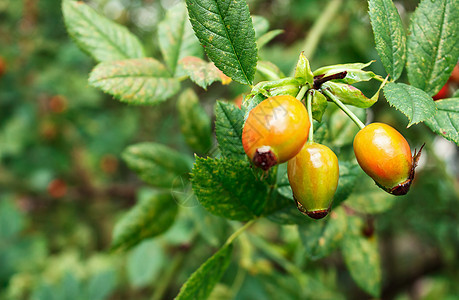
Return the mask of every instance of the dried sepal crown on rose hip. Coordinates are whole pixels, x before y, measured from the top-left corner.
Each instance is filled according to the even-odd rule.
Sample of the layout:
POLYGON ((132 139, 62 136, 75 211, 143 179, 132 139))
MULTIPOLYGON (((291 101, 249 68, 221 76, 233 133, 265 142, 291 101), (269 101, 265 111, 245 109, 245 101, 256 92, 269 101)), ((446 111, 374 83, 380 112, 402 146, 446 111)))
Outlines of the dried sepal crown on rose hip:
POLYGON ((406 194, 413 180, 415 168, 422 149, 412 157, 410 148, 403 136, 390 126, 380 123, 375 123, 365 126, 344 104, 365 108, 372 106, 377 100, 379 92, 386 82, 382 77, 363 69, 372 63, 364 64, 360 63, 329 66, 311 72, 308 61, 301 52, 294 76, 273 81, 261 82, 254 87, 246 102, 262 99, 259 103, 249 103, 245 106, 254 108, 247 113, 242 135, 242 144, 247 155, 254 165, 266 171, 277 164, 288 162, 287 172, 294 199, 299 210, 312 218, 317 219, 325 217, 330 210, 339 179, 339 169, 337 155, 329 147, 313 142, 313 119, 320 122, 327 107, 327 100, 333 102, 349 116, 361 129, 354 139, 354 152, 360 166, 383 190, 395 195, 406 194), (351 84, 361 81, 367 81, 372 78, 383 82, 373 97, 368 98, 351 84), (307 109, 302 101, 307 94, 307 109))

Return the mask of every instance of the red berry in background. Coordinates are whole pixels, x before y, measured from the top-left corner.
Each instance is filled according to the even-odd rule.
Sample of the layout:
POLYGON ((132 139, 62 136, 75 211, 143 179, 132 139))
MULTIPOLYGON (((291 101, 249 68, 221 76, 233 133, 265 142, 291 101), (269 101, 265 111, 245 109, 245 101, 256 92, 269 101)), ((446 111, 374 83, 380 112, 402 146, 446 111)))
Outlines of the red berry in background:
POLYGON ((64 197, 67 193, 67 185, 65 181, 61 179, 55 179, 49 183, 47 189, 50 196, 54 198, 60 198, 64 197))
POLYGON ((450 97, 450 92, 449 85, 447 82, 438 93, 432 97, 435 100, 444 99, 450 97))
POLYGON ((389 193, 396 195, 403 195, 408 192, 414 177, 414 172, 422 147, 418 154, 411 156, 411 150, 409 145, 405 138, 396 130, 387 124, 379 123, 372 123, 360 130, 355 137, 353 142, 354 152, 360 167, 383 189, 389 193))
POLYGON ((298 209, 303 213, 314 219, 320 219, 326 216, 330 209, 334 195, 338 185, 339 175, 339 167, 337 157, 333 151, 324 145, 308 142, 303 147, 299 154, 288 162, 288 177, 298 209))
POLYGON ((54 113, 58 114, 64 112, 67 108, 67 99, 63 96, 59 95, 55 95, 49 99, 48 105, 50 110, 54 113))
POLYGON ((303 104, 293 96, 286 95, 267 98, 250 111, 243 129, 242 137, 242 141, 245 152, 257 167, 266 170, 277 164, 285 162, 293 158, 301 149, 308 137, 310 123, 307 111, 303 104))

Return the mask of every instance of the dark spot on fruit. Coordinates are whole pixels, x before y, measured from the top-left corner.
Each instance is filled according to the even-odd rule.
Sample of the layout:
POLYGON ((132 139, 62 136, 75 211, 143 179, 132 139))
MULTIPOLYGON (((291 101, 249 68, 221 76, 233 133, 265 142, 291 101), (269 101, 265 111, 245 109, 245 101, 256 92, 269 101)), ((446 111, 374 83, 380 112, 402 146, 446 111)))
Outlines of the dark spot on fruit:
POLYGON ((321 219, 328 215, 329 211, 329 209, 324 209, 326 210, 309 211, 306 212, 306 214, 310 217, 314 219, 321 219))
POLYGON ((258 167, 264 170, 268 170, 273 166, 277 164, 277 159, 275 155, 270 149, 270 147, 262 147, 257 149, 255 154, 253 158, 253 163, 258 167))
POLYGON ((307 211, 302 205, 301 203, 297 201, 294 195, 293 194, 293 198, 296 204, 299 211, 305 215, 306 215, 314 219, 321 219, 328 215, 329 211, 330 211, 330 207, 326 209, 320 210, 311 211, 307 211))
POLYGON ((410 188, 412 181, 412 179, 407 179, 406 181, 396 186, 388 191, 390 194, 397 195, 403 195, 407 194, 410 188))

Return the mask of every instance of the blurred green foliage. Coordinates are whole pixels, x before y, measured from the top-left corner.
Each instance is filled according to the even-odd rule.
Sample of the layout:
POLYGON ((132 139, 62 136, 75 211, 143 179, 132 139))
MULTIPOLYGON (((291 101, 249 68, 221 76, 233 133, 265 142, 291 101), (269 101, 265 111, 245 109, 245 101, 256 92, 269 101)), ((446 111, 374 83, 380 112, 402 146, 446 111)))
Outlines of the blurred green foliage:
MULTIPOLYGON (((193 154, 192 143, 182 135, 176 98, 153 107, 136 107, 123 104, 88 86, 87 75, 96 64, 70 40, 64 26, 60 4, 50 0, 2 0, 0 4, 0 59, 5 62, 5 70, 0 77, 0 299, 151 299, 172 299, 187 279, 206 259, 214 254, 234 229, 234 223, 210 214, 193 198, 173 197, 180 206, 175 221, 169 230, 153 240, 147 240, 125 253, 108 251, 114 226, 135 203, 152 191, 141 189, 143 184, 120 158, 127 145, 139 142, 161 143, 182 153, 193 154)), ((459 158, 457 146, 433 134, 423 123, 405 130, 406 117, 395 110, 382 98, 371 108, 370 119, 385 122, 400 130, 414 147, 419 148, 423 141, 427 144, 414 186, 408 195, 398 198, 386 195, 361 173, 353 195, 345 202, 347 213, 367 216, 368 221, 362 229, 371 236, 374 230, 377 234, 382 267, 382 297, 390 299, 454 299, 458 296, 459 264, 459 158)), ((331 240, 320 246, 330 256, 318 259, 323 254, 306 240, 318 230, 339 231, 333 223, 322 228, 295 227, 290 225, 281 226, 268 220, 262 220, 240 237, 227 271, 209 299, 361 299, 369 296, 353 282, 345 265, 351 254, 338 255, 331 240)), ((259 52, 260 60, 272 61, 286 74, 291 74, 309 31, 326 6, 325 1, 283 0, 250 0, 250 13, 266 17, 272 29, 283 29, 284 33, 276 37, 259 52)), ((365 0, 341 1, 338 13, 326 29, 310 61, 312 69, 337 63, 366 62, 377 58, 365 0)), ((147 56, 159 57, 161 52, 157 37, 158 24, 164 19, 167 9, 178 1, 95 0, 87 2, 107 17, 128 27, 144 44, 147 56)), ((352 154, 352 130, 332 108, 324 117, 331 129, 322 141, 337 140, 335 151, 339 158, 348 159, 352 154)), ((247 89, 236 83, 223 87, 217 82, 207 89, 194 88, 204 111, 211 116, 217 99, 233 100, 247 89)), ((408 23, 418 1, 396 1, 404 25, 408 23)), ((380 85, 376 82, 357 86, 367 95, 373 95, 380 85)), ((377 74, 386 74, 378 60, 369 68, 377 74)), ((181 188, 185 191, 191 190, 188 181, 180 179, 181 188)), ((401 81, 406 80, 406 74, 402 72, 401 81)))

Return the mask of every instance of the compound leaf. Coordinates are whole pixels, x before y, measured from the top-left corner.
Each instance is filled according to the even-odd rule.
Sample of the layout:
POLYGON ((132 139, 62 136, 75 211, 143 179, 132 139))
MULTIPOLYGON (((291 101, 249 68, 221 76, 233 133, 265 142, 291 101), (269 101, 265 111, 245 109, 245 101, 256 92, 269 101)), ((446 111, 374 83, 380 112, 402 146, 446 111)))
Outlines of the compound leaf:
POLYGON ((360 218, 353 216, 348 216, 348 229, 341 243, 341 248, 345 263, 352 277, 361 288, 375 297, 378 297, 380 293, 381 283, 381 268, 376 236, 368 238, 362 235, 363 222, 360 218))
POLYGON ((434 117, 426 121, 426 125, 433 131, 438 134, 455 143, 459 146, 459 98, 451 98, 440 100, 435 102, 437 108, 437 112, 434 117))
POLYGON ((390 105, 396 108, 408 117, 409 121, 408 127, 431 118, 436 114, 436 108, 434 102, 431 97, 421 90, 413 86, 400 83, 389 83, 383 88, 384 94, 390 105))
POLYGON ((86 52, 99 62, 108 61, 120 60, 132 58, 141 58, 145 57, 144 49, 138 38, 131 33, 124 27, 106 18, 95 11, 89 6, 81 1, 74 1, 64 0, 62 4, 63 13, 65 24, 70 35, 81 49, 86 52))
POLYGON ((165 19, 158 24, 158 30, 159 46, 163 57, 167 65, 171 75, 178 77, 184 75, 184 72, 178 62, 186 56, 202 57, 203 51, 192 29, 190 22, 189 23, 186 7, 183 3, 179 3, 167 11, 165 19))
POLYGON ((204 89, 211 85, 214 81, 220 81, 224 84, 229 84, 231 81, 231 79, 225 75, 211 62, 207 62, 197 57, 189 56, 182 59, 180 63, 183 67, 185 73, 189 76, 192 81, 204 89))
POLYGON ((147 198, 141 199, 116 225, 113 233, 112 250, 120 248, 128 249, 142 241, 142 240, 156 236, 166 231, 173 223, 178 212, 178 208, 173 199, 171 193, 157 193, 147 198))
POLYGON ((240 160, 220 159, 208 158, 206 159, 197 157, 195 165, 192 171, 192 183, 194 192, 203 207, 213 214, 230 219, 242 221, 247 221, 256 218, 262 214, 267 198, 268 186, 266 182, 261 180, 255 176, 250 165, 246 162, 240 160))
POLYGON ((227 158, 244 159, 246 155, 242 145, 242 131, 244 123, 244 116, 243 111, 238 108, 234 104, 220 101, 217 101, 215 109, 216 119, 215 128, 216 126, 216 135, 222 155, 227 158))
POLYGON ((203 264, 192 274, 181 288, 179 293, 175 299, 182 300, 207 299, 215 286, 218 283, 228 267, 231 260, 231 256, 233 247, 232 243, 224 246, 203 264))
POLYGON ((411 21, 410 30, 410 34, 408 37, 408 46, 407 69, 409 82, 414 86, 424 91, 430 96, 435 95, 445 84, 458 60, 459 54, 459 28, 457 20, 459 19, 459 0, 422 0, 415 12, 411 21))
POLYGON ((139 144, 131 145, 123 152, 122 157, 130 168, 136 172, 141 179, 153 186, 160 187, 171 188, 175 180, 183 176, 186 177, 191 168, 191 163, 187 156, 183 155, 168 147, 161 144, 151 143, 141 143, 139 144))
POLYGON ((171 97, 177 93, 181 85, 178 80, 170 77, 169 73, 163 64, 152 58, 144 58, 142 59, 132 59, 119 61, 103 62, 96 66, 90 74, 89 83, 93 86, 99 88, 105 92, 112 95, 121 101, 133 104, 142 104, 155 105, 171 97))
POLYGON ((217 0, 188 0, 186 1, 191 22, 196 35, 204 47, 206 52, 209 57, 222 72, 236 81, 243 84, 252 85, 257 62, 257 47, 255 37, 255 32, 252 23, 248 6, 245 0, 235 0, 231 1, 217 0))
POLYGON ((329 215, 325 220, 317 222, 308 218, 308 223, 298 226, 299 234, 303 245, 307 253, 311 259, 316 260, 324 257, 330 254, 339 244, 347 229, 347 215, 342 207, 332 210, 329 215))
POLYGON ((374 34, 376 48, 386 71, 392 78, 393 80, 397 80, 402 73, 406 57, 406 36, 401 19, 395 6, 391 0, 369 0, 369 14, 374 34))
POLYGON ((210 150, 212 144, 211 127, 211 122, 210 118, 201 105, 200 105, 198 97, 192 89, 185 89, 179 97, 177 104, 179 114, 181 131, 187 144, 194 150, 200 153, 204 153, 210 150))

